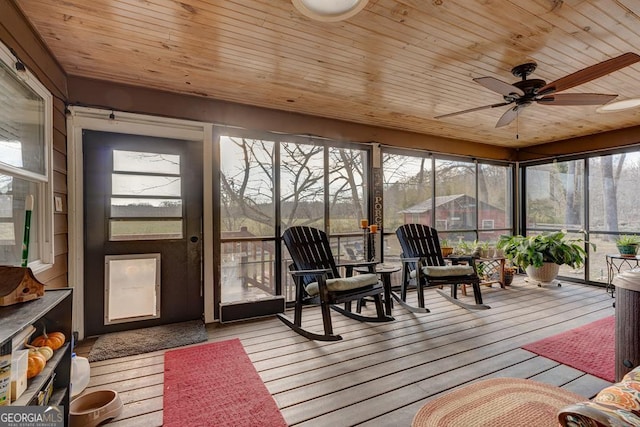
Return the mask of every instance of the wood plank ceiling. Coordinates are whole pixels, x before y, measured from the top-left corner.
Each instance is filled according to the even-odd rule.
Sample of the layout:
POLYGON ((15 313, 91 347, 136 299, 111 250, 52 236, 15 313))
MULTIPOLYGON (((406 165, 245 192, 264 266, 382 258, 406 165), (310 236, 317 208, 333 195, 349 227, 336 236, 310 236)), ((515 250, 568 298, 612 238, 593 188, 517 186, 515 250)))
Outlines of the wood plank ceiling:
MULTIPOLYGON (((433 135, 510 147, 522 147, 633 126, 639 123, 640 109, 598 114, 594 106, 529 106, 510 125, 496 129, 496 122, 508 107, 489 109, 437 120, 435 116, 503 101, 502 96, 472 81, 475 77, 490 76, 511 83, 519 80, 509 72, 515 65, 534 60, 539 66, 532 76, 548 82, 623 53, 640 51, 640 0, 370 0, 365 9, 347 21, 332 23, 313 21, 299 13, 288 0, 14 0, 24 12, 68 74, 147 87, 433 135)), ((574 92, 619 94, 618 99, 640 97, 640 62, 567 91, 574 92)))

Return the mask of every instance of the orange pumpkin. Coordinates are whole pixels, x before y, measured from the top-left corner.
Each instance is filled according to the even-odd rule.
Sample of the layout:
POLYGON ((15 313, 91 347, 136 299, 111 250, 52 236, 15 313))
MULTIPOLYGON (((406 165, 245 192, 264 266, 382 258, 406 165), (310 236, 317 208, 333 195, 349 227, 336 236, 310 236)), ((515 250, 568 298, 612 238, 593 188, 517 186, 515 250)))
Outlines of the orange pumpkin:
POLYGON ((36 347, 25 343, 25 347, 33 351, 35 351, 43 355, 44 356, 46 361, 48 361, 53 356, 54 352, 52 348, 47 346, 36 347))
POLYGON ((27 378, 29 379, 34 377, 40 373, 44 368, 46 364, 46 360, 44 356, 37 351, 30 349, 28 357, 27 378))
POLYGON ((66 339, 65 335, 63 333, 59 332, 46 333, 46 330, 43 334, 37 337, 32 341, 31 345, 38 347, 47 346, 51 348, 52 350, 56 350, 61 347, 64 343, 66 339))

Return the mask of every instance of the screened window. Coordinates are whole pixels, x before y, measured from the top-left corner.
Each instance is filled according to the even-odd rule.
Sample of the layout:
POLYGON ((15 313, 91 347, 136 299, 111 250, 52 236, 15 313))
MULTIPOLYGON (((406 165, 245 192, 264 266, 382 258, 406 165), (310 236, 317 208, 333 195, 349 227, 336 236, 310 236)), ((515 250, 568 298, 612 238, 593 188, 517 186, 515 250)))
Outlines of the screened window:
POLYGON ((436 192, 435 203, 435 212, 436 220, 446 220, 450 230, 475 230, 477 226, 477 209, 478 201, 476 195, 476 165, 472 162, 454 161, 437 159, 435 169, 436 192))
POLYGON ((577 231, 584 229, 584 160, 572 160, 563 162, 555 162, 526 168, 526 208, 527 228, 533 230, 555 230, 564 229, 577 231))
MULTIPOLYGON (((585 184, 585 159, 580 159, 529 166, 525 168, 525 207, 526 233, 530 235, 553 231, 566 231, 568 239, 585 239, 585 225, 584 221, 586 193, 585 184)), ((563 264, 560 268, 560 276, 582 280, 586 279, 584 267, 575 269, 563 264)))
POLYGON ((396 151, 383 151, 383 186, 385 245, 385 262, 399 259, 400 249, 394 233, 397 227, 406 223, 420 223, 435 227, 439 232, 440 240, 446 239, 451 246, 470 247, 477 241, 495 243, 500 235, 511 233, 513 224, 513 201, 512 166, 442 158, 417 153, 403 154, 400 150, 396 151))
POLYGON ((335 257, 350 259, 364 258, 360 218, 367 218, 367 187, 368 150, 325 140, 221 128, 219 137, 220 151, 221 235, 221 271, 222 303, 229 303, 266 298, 277 295, 277 271, 281 272, 282 293, 289 300, 293 300, 293 289, 288 268, 289 258, 285 249, 276 254, 277 230, 282 232, 290 226, 299 225, 312 226, 329 232, 335 257))
POLYGON ((589 276, 591 280, 604 282, 608 279, 605 254, 618 254, 615 239, 622 234, 640 234, 640 219, 637 214, 640 209, 640 202, 637 196, 637 184, 640 177, 640 152, 631 152, 593 157, 588 159, 589 195, 589 240, 596 245, 597 250, 589 260, 589 276))
POLYGON ((270 139, 245 136, 241 134, 232 134, 226 133, 219 136, 220 162, 220 183, 221 205, 220 219, 221 239, 221 299, 223 303, 269 298, 277 294, 275 278, 276 255, 274 241, 276 227, 275 206, 276 195, 275 176, 275 167, 277 143, 270 139))
POLYGON ((52 99, 49 93, 34 77, 29 71, 15 71, 16 60, 6 47, 0 43, 0 264, 9 265, 21 265, 27 264, 36 271, 53 262, 52 196, 50 182, 51 137, 52 115, 52 99), (23 241, 28 235, 28 257, 24 260, 23 241), (31 208, 28 216, 26 208, 31 208))

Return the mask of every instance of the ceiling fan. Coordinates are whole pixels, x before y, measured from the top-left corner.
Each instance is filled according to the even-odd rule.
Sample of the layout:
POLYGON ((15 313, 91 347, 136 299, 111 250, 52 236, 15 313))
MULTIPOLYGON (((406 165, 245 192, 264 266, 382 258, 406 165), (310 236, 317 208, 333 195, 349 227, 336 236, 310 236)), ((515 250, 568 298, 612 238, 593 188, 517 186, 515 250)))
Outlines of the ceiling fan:
POLYGON ((438 116, 434 119, 439 119, 486 109, 515 104, 502 115, 496 124, 496 128, 505 126, 512 122, 517 116, 519 111, 535 102, 544 105, 569 106, 596 105, 604 104, 614 99, 617 95, 611 94, 575 93, 561 94, 557 93, 588 82, 640 61, 640 55, 630 52, 599 63, 580 70, 547 84, 543 79, 526 79, 538 67, 534 61, 516 66, 510 72, 521 80, 511 84, 493 77, 481 77, 472 79, 483 86, 503 96, 504 102, 482 106, 438 116))

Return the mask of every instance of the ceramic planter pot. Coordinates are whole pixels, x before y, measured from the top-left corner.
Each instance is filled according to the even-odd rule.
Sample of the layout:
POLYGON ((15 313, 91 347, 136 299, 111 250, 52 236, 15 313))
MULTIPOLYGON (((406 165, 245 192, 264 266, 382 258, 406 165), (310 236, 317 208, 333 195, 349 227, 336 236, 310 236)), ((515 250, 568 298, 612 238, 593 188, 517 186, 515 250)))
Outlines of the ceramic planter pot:
POLYGON ((511 285, 513 281, 514 276, 514 272, 510 270, 505 270, 504 275, 504 284, 507 285, 511 285))
POLYGON ((617 245, 618 250, 620 254, 619 255, 632 257, 636 255, 638 250, 638 245, 636 244, 631 244, 627 245, 617 245))
POLYGON ((552 282, 557 276, 559 272, 560 265, 549 262, 545 262, 542 267, 535 267, 531 265, 526 268, 526 272, 529 277, 534 280, 541 282, 552 282))

